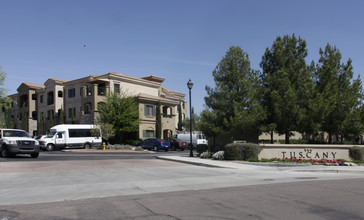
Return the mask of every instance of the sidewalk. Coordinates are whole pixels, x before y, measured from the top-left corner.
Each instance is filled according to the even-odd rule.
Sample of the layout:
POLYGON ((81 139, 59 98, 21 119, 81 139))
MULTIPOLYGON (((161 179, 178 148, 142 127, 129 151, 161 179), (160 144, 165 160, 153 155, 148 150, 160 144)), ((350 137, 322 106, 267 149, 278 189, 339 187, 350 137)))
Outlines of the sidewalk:
POLYGON ((313 172, 336 173, 343 173, 363 175, 364 177, 364 166, 328 166, 320 165, 300 164, 278 163, 251 162, 241 161, 226 161, 222 160, 202 159, 198 157, 174 156, 157 156, 157 159, 160 159, 172 161, 184 163, 201 166, 221 168, 240 169, 267 169, 278 170, 276 169, 284 170, 288 170, 296 172, 313 172))

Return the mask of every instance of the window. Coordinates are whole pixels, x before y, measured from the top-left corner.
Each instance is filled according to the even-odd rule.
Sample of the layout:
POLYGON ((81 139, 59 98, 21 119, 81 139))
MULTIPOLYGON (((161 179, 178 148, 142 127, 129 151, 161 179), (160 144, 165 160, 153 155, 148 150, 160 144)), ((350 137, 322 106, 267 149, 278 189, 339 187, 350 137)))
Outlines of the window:
POLYGON ((57 134, 57 138, 63 138, 63 134, 60 132, 58 133, 57 134))
POLYGON ((36 94, 32 94, 32 100, 36 100, 37 99, 37 95, 36 94))
POLYGON ((153 138, 154 136, 154 130, 143 130, 143 137, 148 138, 153 138))
POLYGON ((83 97, 83 87, 80 87, 80 97, 83 97))
POLYGON ((106 87, 105 83, 102 83, 98 84, 98 95, 101 96, 105 96, 106 92, 106 87))
POLYGON ((68 89, 68 97, 70 98, 75 97, 75 88, 71 88, 73 89, 68 89))
POLYGON ((153 105, 145 105, 145 116, 151 117, 155 116, 155 109, 153 105))
POLYGON ((40 98, 40 103, 43 103, 43 95, 41 95, 40 98))
POLYGON ((114 84, 114 93, 115 93, 119 94, 120 92, 120 84, 114 84))
POLYGON ((54 95, 53 91, 52 91, 48 93, 47 96, 47 105, 51 105, 54 104, 54 95))
POLYGON ((70 139, 72 137, 93 137, 91 131, 91 129, 69 129, 69 135, 70 139))
POLYGON ((58 91, 58 97, 63 97, 63 91, 58 91))

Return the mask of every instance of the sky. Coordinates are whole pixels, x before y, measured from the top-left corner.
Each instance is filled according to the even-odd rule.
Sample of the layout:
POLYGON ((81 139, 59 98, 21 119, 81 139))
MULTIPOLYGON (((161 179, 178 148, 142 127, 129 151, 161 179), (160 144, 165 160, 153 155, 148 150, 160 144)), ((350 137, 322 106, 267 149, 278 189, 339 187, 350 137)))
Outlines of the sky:
POLYGON ((0 65, 7 74, 4 87, 8 89, 8 94, 14 94, 22 82, 44 84, 48 78, 71 80, 81 78, 90 75, 116 72, 138 77, 153 75, 166 78, 162 87, 187 94, 185 101, 189 101, 187 83, 190 78, 194 84, 192 91, 192 105, 198 114, 204 109, 204 98, 207 94, 205 89, 206 85, 215 87, 212 72, 231 46, 238 46, 248 53, 252 69, 261 70, 260 63, 265 50, 270 47, 278 36, 295 34, 306 41, 308 50, 307 63, 318 62, 320 48, 324 48, 328 43, 341 51, 343 63, 352 58, 355 78, 364 76, 364 64, 363 60, 364 48, 364 0, 307 0, 303 1, 295 0, 170 0, 0 0, 0 65))

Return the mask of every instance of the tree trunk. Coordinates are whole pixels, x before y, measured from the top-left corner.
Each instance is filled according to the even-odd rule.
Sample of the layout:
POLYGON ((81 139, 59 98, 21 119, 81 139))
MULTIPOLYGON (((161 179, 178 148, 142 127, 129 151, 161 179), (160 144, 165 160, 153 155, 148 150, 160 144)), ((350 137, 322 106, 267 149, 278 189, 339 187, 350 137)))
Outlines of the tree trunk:
POLYGON ((271 137, 271 144, 275 143, 274 142, 273 138, 274 134, 274 131, 273 131, 270 133, 271 137))
POLYGON ((289 139, 290 135, 290 133, 291 132, 287 131, 285 133, 285 143, 288 144, 290 143, 289 139))

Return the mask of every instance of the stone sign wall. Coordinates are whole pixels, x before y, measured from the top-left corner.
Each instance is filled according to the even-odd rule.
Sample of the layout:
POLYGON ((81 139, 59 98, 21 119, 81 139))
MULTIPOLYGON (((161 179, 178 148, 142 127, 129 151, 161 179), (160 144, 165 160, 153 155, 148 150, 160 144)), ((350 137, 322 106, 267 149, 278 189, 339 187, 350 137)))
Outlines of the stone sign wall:
POLYGON ((289 158, 287 159, 293 158, 309 160, 320 160, 324 159, 331 160, 338 159, 351 160, 349 156, 349 152, 348 148, 354 146, 350 145, 305 145, 299 144, 301 145, 293 144, 260 144, 262 149, 259 155, 259 159, 266 158, 266 159, 277 158, 283 159, 284 158, 289 158))

